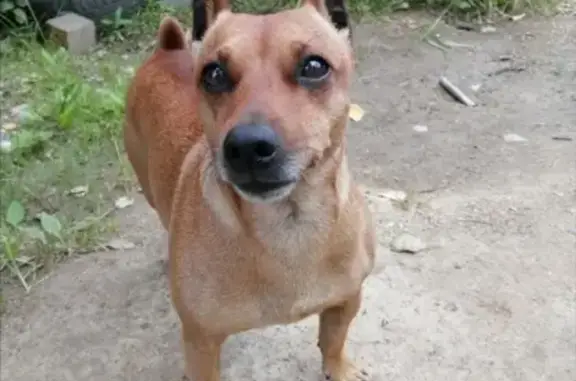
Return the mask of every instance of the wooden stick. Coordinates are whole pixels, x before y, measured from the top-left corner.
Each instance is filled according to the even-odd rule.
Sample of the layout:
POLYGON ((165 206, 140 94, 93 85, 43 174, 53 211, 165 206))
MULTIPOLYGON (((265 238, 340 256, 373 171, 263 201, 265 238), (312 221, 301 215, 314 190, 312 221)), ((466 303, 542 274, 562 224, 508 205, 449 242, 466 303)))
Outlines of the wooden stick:
POLYGON ((445 77, 441 77, 439 83, 453 98, 465 105, 470 107, 474 107, 476 105, 475 102, 466 95, 457 87, 453 84, 445 77))

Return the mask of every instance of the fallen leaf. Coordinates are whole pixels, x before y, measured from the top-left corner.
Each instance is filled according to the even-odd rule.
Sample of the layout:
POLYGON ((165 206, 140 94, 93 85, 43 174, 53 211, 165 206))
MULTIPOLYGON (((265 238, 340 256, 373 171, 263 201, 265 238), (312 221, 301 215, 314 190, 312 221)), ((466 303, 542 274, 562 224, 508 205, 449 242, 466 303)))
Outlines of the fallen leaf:
POLYGON ((481 27, 480 30, 481 33, 492 33, 496 32, 496 28, 492 26, 488 25, 485 25, 481 27))
POLYGON ((28 104, 22 104, 12 108, 11 111, 12 116, 23 122, 32 119, 33 114, 32 113, 28 104))
POLYGON ((349 118, 356 122, 360 122, 363 117, 365 113, 365 112, 359 105, 355 104, 351 104, 350 106, 349 113, 349 118))
POLYGON ((18 126, 17 124, 12 122, 9 122, 2 125, 2 130, 7 131, 15 130, 18 126))
POLYGON ((134 200, 125 196, 122 196, 115 201, 115 207, 118 209, 123 209, 132 205, 133 205, 134 201, 134 200))
POLYGON ((503 136, 503 139, 507 142, 511 143, 522 142, 526 142, 527 140, 527 139, 519 135, 511 133, 512 134, 507 134, 503 136))
POLYGON ((108 248, 108 249, 117 250, 129 250, 135 248, 136 246, 134 243, 126 240, 120 239, 115 239, 110 241, 104 246, 108 248))
POLYGON ((521 20, 527 15, 524 13, 516 15, 511 15, 510 18, 511 21, 516 22, 521 20))
POLYGON ((87 185, 83 185, 81 186, 77 186, 68 191, 68 194, 77 197, 85 197, 88 192, 89 188, 87 185))
POLYGON ((402 201, 406 200, 407 196, 406 192, 400 190, 396 190, 390 189, 379 193, 379 196, 385 198, 396 201, 402 201))
POLYGON ((398 253, 402 253, 415 254, 427 248, 427 246, 425 242, 419 238, 407 233, 403 233, 394 238, 390 245, 391 250, 398 253))

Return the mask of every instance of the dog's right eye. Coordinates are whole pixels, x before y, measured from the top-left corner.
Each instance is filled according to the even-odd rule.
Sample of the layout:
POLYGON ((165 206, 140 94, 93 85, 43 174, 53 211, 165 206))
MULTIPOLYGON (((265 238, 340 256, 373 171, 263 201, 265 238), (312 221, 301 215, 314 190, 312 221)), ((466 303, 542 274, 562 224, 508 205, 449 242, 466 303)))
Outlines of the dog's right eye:
POLYGON ((234 87, 234 84, 228 73, 227 69, 221 64, 217 62, 213 62, 206 65, 202 71, 201 80, 201 84, 205 91, 209 93, 220 93, 232 91, 234 87))

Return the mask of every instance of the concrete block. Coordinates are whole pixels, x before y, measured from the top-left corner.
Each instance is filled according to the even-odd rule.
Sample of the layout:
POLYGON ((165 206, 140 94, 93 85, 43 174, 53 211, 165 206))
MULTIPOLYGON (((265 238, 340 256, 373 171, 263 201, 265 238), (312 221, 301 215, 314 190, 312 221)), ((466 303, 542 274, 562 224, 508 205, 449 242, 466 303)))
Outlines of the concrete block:
POLYGON ((95 23, 91 20, 74 13, 67 13, 51 19, 47 21, 49 28, 49 38, 58 44, 67 48, 73 54, 82 54, 88 52, 96 43, 96 28, 95 23))

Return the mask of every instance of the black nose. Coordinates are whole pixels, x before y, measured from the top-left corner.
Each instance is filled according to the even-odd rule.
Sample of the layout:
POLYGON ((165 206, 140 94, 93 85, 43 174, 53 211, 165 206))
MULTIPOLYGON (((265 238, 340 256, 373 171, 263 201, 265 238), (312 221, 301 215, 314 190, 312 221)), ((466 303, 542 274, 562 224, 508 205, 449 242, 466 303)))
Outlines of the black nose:
POLYGON ((278 135, 269 125, 263 124, 243 124, 235 127, 229 131, 223 143, 224 157, 227 163, 235 172, 244 173, 249 171, 262 170, 268 168, 273 161, 277 154, 279 149, 279 139, 278 135))

